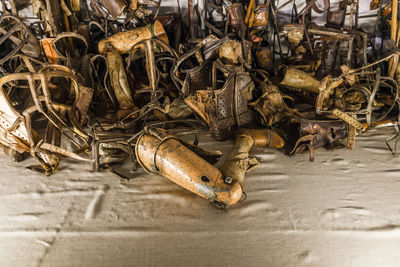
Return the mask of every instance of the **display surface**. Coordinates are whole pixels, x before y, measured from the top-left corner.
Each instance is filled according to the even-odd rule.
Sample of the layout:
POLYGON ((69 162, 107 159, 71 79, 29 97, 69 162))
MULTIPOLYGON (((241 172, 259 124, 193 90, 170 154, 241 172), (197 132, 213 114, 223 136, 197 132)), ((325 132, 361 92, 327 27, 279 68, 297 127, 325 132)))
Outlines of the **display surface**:
MULTIPOLYGON (((400 215, 399 211, 400 163, 388 153, 383 141, 390 128, 378 128, 360 136, 357 147, 352 151, 340 150, 333 151, 317 150, 315 162, 309 162, 306 155, 298 153, 291 158, 272 148, 253 148, 253 155, 263 158, 261 166, 246 175, 244 182, 247 199, 223 211, 216 209, 201 198, 159 176, 141 173, 134 179, 127 181, 109 173, 92 173, 90 166, 72 161, 59 172, 48 178, 38 173, 27 175, 24 163, 10 164, 7 157, 0 156, 0 165, 3 172, 0 181, 0 265, 11 266, 69 266, 73 265, 132 266, 186 266, 232 265, 273 266, 393 266, 399 262, 400 215)), ((206 133, 200 135, 205 148, 212 148, 217 143, 206 133)), ((233 141, 224 141, 219 146, 228 156, 233 141)))

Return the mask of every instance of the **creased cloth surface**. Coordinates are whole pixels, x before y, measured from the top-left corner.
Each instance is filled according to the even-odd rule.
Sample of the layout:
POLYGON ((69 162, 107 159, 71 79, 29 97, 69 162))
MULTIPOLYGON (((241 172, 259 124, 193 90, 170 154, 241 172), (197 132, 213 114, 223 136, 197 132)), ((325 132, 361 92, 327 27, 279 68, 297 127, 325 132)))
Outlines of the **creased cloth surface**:
MULTIPOLYGON (((395 266, 400 260, 399 252, 400 246, 400 159, 393 157, 385 145, 384 139, 393 132, 393 128, 377 128, 357 137, 355 151, 343 149, 328 151, 322 148, 315 151, 315 162, 308 162, 308 154, 299 154, 289 157, 274 149, 254 148, 250 154, 264 159, 256 170, 247 174, 243 185, 248 199, 224 211, 217 210, 206 201, 181 188, 162 177, 139 172, 136 178, 128 181, 107 172, 93 173, 89 164, 66 159, 59 172, 49 177, 25 169, 32 161, 13 163, 5 156, 0 156, 1 179, 0 186, 0 266, 236 266, 395 266)), ((232 141, 216 142, 205 131, 200 138, 200 145, 207 149, 220 149, 226 156, 232 146, 232 141)))

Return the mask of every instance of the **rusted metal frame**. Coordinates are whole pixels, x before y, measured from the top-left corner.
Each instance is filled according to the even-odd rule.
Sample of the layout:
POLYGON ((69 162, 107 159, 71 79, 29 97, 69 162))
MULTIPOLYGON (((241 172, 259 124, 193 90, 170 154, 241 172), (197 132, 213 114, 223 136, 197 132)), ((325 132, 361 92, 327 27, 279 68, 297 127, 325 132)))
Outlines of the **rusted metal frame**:
MULTIPOLYGON (((175 58, 177 59, 178 58, 178 54, 165 42, 162 40, 155 38, 149 39, 149 40, 153 42, 154 42, 175 58)), ((133 53, 137 51, 136 50, 139 45, 142 46, 148 40, 144 40, 137 43, 130 49, 128 57, 128 65, 126 69, 127 70, 128 70, 131 58, 133 53)))
POLYGON ((397 29, 398 19, 397 20, 398 14, 398 0, 392 0, 392 12, 391 29, 391 40, 396 40, 397 29))
POLYGON ((310 33, 314 35, 318 35, 329 36, 339 39, 347 39, 349 38, 349 34, 333 31, 318 29, 313 28, 309 28, 308 31, 310 33))
POLYGON ((52 166, 51 166, 41 158, 36 155, 37 151, 37 145, 35 141, 34 141, 32 129, 31 114, 39 110, 37 106, 33 106, 29 108, 25 110, 24 110, 22 114, 24 118, 25 125, 27 129, 27 133, 30 147, 29 150, 30 155, 36 159, 45 170, 46 174, 53 171, 52 166))
MULTIPOLYGON (((391 8, 392 14, 391 25, 391 32, 390 39, 396 43, 398 27, 398 0, 392 0, 392 4, 391 8)), ((389 62, 389 77, 394 78, 397 67, 399 63, 399 55, 395 55, 389 62)))
MULTIPOLYGON (((334 58, 331 68, 332 71, 336 65, 337 61, 340 48, 340 42, 338 41, 336 41, 334 47, 334 58)), ((351 52, 350 48, 348 52, 350 52, 351 54, 351 52)), ((349 37, 347 40, 348 40, 351 38, 349 37)), ((350 43, 349 44, 350 46, 350 43)))
POLYGON ((159 91, 152 92, 152 94, 155 94, 155 97, 149 102, 144 106, 138 110, 132 112, 123 118, 118 122, 117 122, 116 126, 125 126, 123 127, 128 128, 130 127, 126 127, 124 121, 125 121, 132 117, 133 115, 138 114, 139 114, 137 117, 130 121, 128 122, 131 124, 136 122, 140 119, 141 119, 153 110, 153 106, 157 104, 160 99, 162 98, 163 94, 162 92, 158 90, 159 91), (156 94, 159 93, 158 95, 156 94))
MULTIPOLYGON (((50 121, 47 125, 45 134, 44 138, 44 142, 52 144, 56 146, 60 146, 61 144, 61 133, 50 121)), ((66 109, 58 109, 58 112, 60 112, 62 117, 65 118, 66 113, 66 109)), ((59 125, 58 125, 59 127, 61 126, 59 125)))
MULTIPOLYGON (((376 33, 378 30, 379 21, 381 20, 381 18, 383 5, 381 4, 380 3, 376 18, 374 28, 376 33)), ((381 2, 382 4, 382 1, 381 2)), ((383 43, 383 40, 382 41, 383 43)))
MULTIPOLYGON (((392 91, 394 94, 394 100, 390 107, 380 116, 375 120, 378 122, 384 120, 391 111, 392 111, 396 104, 400 105, 400 102, 398 101, 400 93, 399 90, 399 86, 397 82, 392 78, 383 76, 379 76, 379 80, 377 79, 373 80, 375 83, 373 90, 368 89, 369 81, 366 86, 359 84, 357 85, 363 90, 361 90, 368 100, 368 107, 363 111, 359 110, 356 114, 366 114, 367 124, 369 126, 375 124, 371 122, 371 117, 373 109, 372 104, 376 102, 374 99, 378 89, 383 86, 385 86, 392 89, 392 91), (392 85, 388 84, 386 81, 390 81, 392 85), (367 123, 370 121, 370 124, 367 123), (368 118, 369 115, 369 120, 368 118)), ((374 74, 378 76, 379 70, 372 72, 352 72, 351 75, 370 75, 374 74)), ((343 75, 337 79, 339 79, 347 75, 343 75)), ((374 65, 380 63, 376 61, 374 65)), ((345 91, 353 90, 351 88, 345 91)), ((387 58, 384 60, 388 60, 387 58)))
POLYGON ((379 88, 380 80, 381 76, 379 67, 376 71, 376 79, 375 84, 370 97, 368 100, 367 112, 366 115, 367 125, 370 127, 372 124, 371 118, 372 114, 372 104, 376 94, 379 88))
POLYGON ((307 25, 305 20, 305 16, 307 12, 307 10, 311 8, 311 4, 309 3, 305 8, 302 14, 302 22, 304 26, 305 35, 307 40, 308 45, 311 53, 311 56, 314 57, 314 50, 312 46, 311 40, 309 34, 307 25))
MULTIPOLYGON (((39 76, 39 80, 40 79, 43 91, 43 96, 44 94, 46 106, 50 112, 64 127, 68 127, 67 125, 56 112, 51 104, 52 103, 51 96, 47 83, 48 76, 43 74, 39 76)), ((55 122, 51 120, 53 124, 57 124, 55 122)), ((32 86, 33 92, 35 87, 33 87, 32 86)), ((35 94, 38 95, 38 94, 35 90, 35 94)))
MULTIPOLYGON (((292 25, 294 23, 299 23, 298 16, 297 6, 295 1, 293 0, 292 10, 291 17, 291 21, 292 25)), ((279 9, 280 8, 276 9, 279 10, 279 9)))
POLYGON ((330 8, 330 1, 328 0, 323 0, 324 5, 324 9, 320 10, 317 4, 317 1, 316 0, 312 0, 311 2, 312 8, 314 11, 320 14, 324 13, 324 12, 329 10, 330 8))
MULTIPOLYGON (((208 23, 208 15, 209 15, 208 12, 208 0, 204 0, 203 4, 204 4, 204 20, 205 24, 207 22, 209 25, 210 23, 208 23)), ((178 5, 179 9, 180 12, 180 9, 179 0, 177 0, 178 5)))
MULTIPOLYGON (((91 141, 90 137, 86 139, 83 137, 87 134, 82 131, 76 135, 78 136, 78 137, 86 143, 84 145, 76 144, 77 148, 74 153, 60 147, 54 146, 53 150, 50 151, 54 152, 59 153, 72 158, 80 160, 89 161, 91 160, 85 159, 75 154, 76 153, 81 152, 89 148, 89 145, 91 141), (59 150, 59 152, 56 151, 59 150)), ((52 104, 55 110, 56 109, 60 109, 67 113, 71 121, 73 121, 72 117, 73 115, 72 109, 70 106, 61 104, 52 104)), ((76 127, 81 127, 76 122, 72 124, 76 127)), ((64 130, 63 132, 59 132, 65 136, 67 136, 67 135, 64 130)))
POLYGON ((327 52, 326 54, 327 47, 328 45, 326 41, 324 40, 322 43, 322 65, 324 72, 323 74, 325 75, 326 74, 325 71, 327 66, 326 65, 326 60, 327 52))
MULTIPOLYGON (((47 162, 46 162, 35 154, 39 153, 54 153, 73 158, 79 160, 87 161, 91 161, 80 156, 72 152, 53 144, 48 143, 46 139, 41 139, 36 143, 33 137, 33 131, 32 126, 31 117, 34 112, 40 112, 36 105, 24 110, 23 114, 26 127, 30 144, 30 154, 37 160, 38 160, 41 165, 45 170, 47 175, 52 173, 58 166, 58 162, 56 166, 49 166, 47 162)), ((58 108, 65 111, 70 107, 63 105, 54 104, 54 109, 58 108)), ((40 96, 38 100, 42 102, 46 102, 43 96, 40 96)), ((56 141, 59 142, 60 140, 56 141)))
POLYGON ((347 73, 346 74, 342 74, 337 78, 340 78, 349 75, 355 74, 366 69, 368 69, 380 63, 388 60, 392 58, 393 56, 398 55, 400 54, 400 51, 397 51, 396 49, 396 51, 390 54, 385 57, 375 61, 375 62, 370 63, 366 65, 353 70, 351 70, 347 73))
MULTIPOLYGON (((45 97, 47 109, 59 120, 64 127, 70 128, 58 115, 53 108, 53 103, 51 99, 51 95, 47 83, 47 79, 54 77, 63 77, 70 78, 72 87, 74 91, 75 95, 75 100, 73 105, 70 109, 74 109, 79 97, 79 86, 72 73, 64 71, 56 70, 51 71, 47 71, 41 75, 40 74, 40 79, 42 83, 42 90, 45 97)), ((80 125, 76 120, 74 116, 71 111, 69 115, 70 120, 74 127, 71 130, 81 138, 86 144, 88 147, 88 140, 90 138, 84 131, 80 125)), ((79 143, 77 146, 80 147, 79 143)))
MULTIPOLYGON (((166 78, 170 77, 170 72, 163 72, 158 69, 157 64, 157 63, 165 61, 170 61, 172 63, 172 67, 175 64, 176 60, 175 58, 166 56, 160 56, 162 57, 157 57, 155 63, 156 61, 156 68, 157 68, 160 75, 163 79, 168 79, 166 78)), ((165 65, 164 66, 165 68, 165 65)))
MULTIPOLYGON (((73 143, 78 147, 82 146, 74 140, 74 139, 64 132, 62 128, 57 126, 61 123, 65 127, 69 128, 75 133, 87 144, 87 140, 91 138, 87 135, 86 135, 79 125, 75 125, 72 129, 60 118, 54 109, 54 104, 51 99, 50 93, 47 86, 47 78, 56 76, 61 77, 67 77, 72 78, 71 81, 75 81, 72 75, 61 71, 52 71, 51 75, 46 75, 42 73, 23 73, 11 74, 4 77, 0 80, 0 88, 3 88, 4 85, 10 81, 17 80, 27 80, 29 85, 30 93, 31 91, 32 98, 39 112, 43 114, 51 123, 73 143), (43 98, 46 105, 46 107, 52 116, 48 115, 44 110, 40 100, 41 97, 36 90, 35 80, 41 80, 42 90, 44 94, 43 98), (54 116, 55 120, 51 117, 54 116)), ((75 92, 78 97, 78 89, 76 83, 75 92)), ((2 89, 3 95, 4 93, 2 89)))
MULTIPOLYGON (((11 81, 18 80, 27 80, 29 85, 30 93, 31 91, 32 98, 39 111, 40 112, 44 114, 48 120, 55 124, 56 124, 44 111, 44 110, 39 100, 39 96, 35 89, 35 85, 33 75, 35 74, 25 73, 18 73, 16 74, 11 74, 3 77, 0 81, 0 88, 4 89, 3 88, 3 86, 7 83, 11 81)), ((8 99, 8 95, 7 97, 3 90, 0 91, 6 96, 7 100, 8 99)), ((36 79, 40 79, 40 75, 39 77, 36 79)))
POLYGON ((12 52, 11 52, 6 56, 1 59, 0 60, 0 65, 4 64, 4 62, 5 62, 11 58, 13 56, 18 53, 19 50, 22 49, 23 46, 28 43, 29 39, 29 37, 26 37, 25 39, 14 48, 12 52))
POLYGON ((314 157, 313 149, 330 144, 335 140, 338 140, 343 138, 347 135, 348 131, 344 121, 338 120, 308 120, 301 117, 295 116, 291 121, 296 128, 295 130, 299 131, 300 137, 296 142, 293 148, 288 147, 287 154, 291 155, 295 153, 298 149, 304 147, 304 145, 309 149, 310 155, 310 161, 313 161, 314 157), (307 143, 305 144, 301 145, 301 143, 307 143))
POLYGON ((400 138, 400 134, 399 123, 398 121, 393 123, 393 127, 395 128, 395 132, 396 132, 393 136, 386 138, 385 141, 386 144, 389 149, 394 157, 398 157, 397 149, 399 140, 400 138), (394 148, 392 148, 389 142, 393 140, 395 140, 394 148))
POLYGON ((132 47, 129 52, 128 59, 128 63, 125 69, 128 73, 130 67, 132 54, 136 51, 137 48, 144 45, 146 60, 146 67, 150 84, 150 87, 152 91, 152 100, 154 97, 154 93, 158 92, 158 86, 160 78, 160 73, 156 66, 156 57, 154 51, 154 44, 156 44, 171 55, 175 60, 178 59, 178 55, 167 43, 162 40, 155 38, 144 40, 139 42, 132 47))
MULTIPOLYGON (((15 2, 13 1, 15 0, 9 0, 7 1, 10 6, 10 10, 12 15, 18 16, 18 13, 15 2)), ((2 3, 4 6, 3 5, 3 10, 7 9, 6 8, 6 4, 3 0, 2 3)))
MULTIPOLYGON (((56 44, 58 41, 64 38, 67 38, 69 42, 69 48, 72 49, 74 48, 73 44, 72 43, 72 38, 75 38, 81 40, 85 45, 84 53, 81 55, 82 57, 86 55, 88 50, 88 45, 86 39, 82 35, 72 32, 64 32, 60 34, 54 39, 54 40, 52 44, 54 50, 57 54, 59 58, 63 59, 67 59, 69 55, 64 55, 57 49, 56 44)), ((71 52, 73 50, 69 51, 71 52)))
MULTIPOLYGON (((194 48, 179 58, 178 59, 174 65, 171 70, 171 77, 176 86, 179 90, 180 94, 181 94, 185 97, 187 96, 183 91, 182 93, 182 88, 184 84, 184 80, 179 79, 179 68, 182 63, 189 58, 197 54, 198 55, 202 57, 201 63, 200 61, 200 66, 195 67, 195 69, 191 69, 190 71, 194 71, 197 69, 201 68, 201 64, 205 63, 204 62, 204 58, 201 52, 201 49, 202 45, 201 45, 194 48)), ((197 55, 196 58, 198 59, 197 55)))
POLYGON ((365 33, 360 31, 354 30, 347 30, 349 34, 356 35, 360 36, 362 38, 363 44, 363 57, 364 65, 366 65, 368 64, 367 53, 368 39, 368 35, 365 33))
POLYGON ((102 26, 99 22, 92 20, 88 23, 89 28, 90 30, 93 25, 97 27, 101 31, 105 33, 106 31, 103 25, 102 26))
POLYGON ((354 29, 357 30, 358 28, 359 12, 359 1, 361 0, 356 0, 356 6, 355 21, 355 25, 354 29))
POLYGON ((9 64, 9 68, 15 71, 14 72, 14 73, 19 72, 21 72, 22 68, 24 67, 22 63, 24 63, 26 68, 30 71, 29 72, 33 73, 37 72, 32 63, 38 64, 41 67, 39 68, 43 68, 45 64, 45 63, 40 60, 39 60, 23 54, 17 54, 10 58, 9 64), (13 60, 15 60, 18 58, 22 60, 18 67, 13 67, 12 64, 13 60))
POLYGON ((309 36, 307 24, 305 19, 307 14, 312 7, 317 13, 322 13, 329 9, 330 5, 329 6, 329 1, 325 0, 324 0, 324 4, 325 6, 324 10, 320 10, 317 6, 315 2, 317 1, 315 0, 311 0, 306 6, 302 12, 300 12, 299 17, 301 14, 302 18, 302 22, 304 26, 305 33, 308 45, 312 56, 314 57, 314 50, 312 46, 310 37, 309 36))
MULTIPOLYGON (((193 134, 194 138, 193 145, 197 145, 199 141, 198 131, 198 127, 196 127, 196 124, 201 124, 202 122, 198 120, 192 119, 187 119, 183 120, 179 119, 175 119, 175 120, 162 121, 152 122, 147 124, 143 127, 144 131, 148 131, 149 128, 160 128, 165 129, 166 125, 170 124, 174 125, 175 124, 180 124, 178 123, 184 124, 192 128, 192 129, 193 130, 184 132, 180 131, 173 133, 169 129, 167 130, 173 134, 180 136, 193 134)), ((129 143, 135 142, 136 138, 142 133, 137 133, 128 140, 129 143)))
POLYGON ((218 60, 214 62, 212 66, 212 74, 211 72, 212 78, 212 89, 215 90, 221 89, 217 87, 217 81, 218 83, 217 76, 217 71, 220 71, 226 75, 227 75, 226 80, 227 81, 232 78, 235 79, 235 73, 231 73, 227 67, 219 60, 218 60))
POLYGON ((217 28, 207 21, 205 21, 205 26, 208 28, 218 36, 218 37, 222 38, 226 35, 224 33, 217 28))
POLYGON ((13 56, 19 52, 30 40, 35 40, 34 45, 37 49, 39 46, 38 40, 36 38, 30 30, 24 23, 24 22, 17 17, 16 17, 12 15, 3 15, 0 19, 0 23, 7 19, 15 21, 16 25, 15 25, 8 31, 2 28, 0 28, 0 32, 4 34, 0 39, 0 44, 4 42, 6 39, 10 39, 12 42, 16 44, 16 46, 8 55, 1 59, 0 60, 0 65, 7 61, 8 60, 13 56), (25 38, 21 40, 16 37, 11 35, 13 34, 20 31, 20 30, 24 30, 24 34, 23 34, 25 38))
POLYGON ((8 32, 7 30, 7 33, 0 38, 0 43, 2 43, 13 34, 21 29, 23 27, 19 24, 14 25, 8 32))
MULTIPOLYGON (((397 121, 393 122, 393 126, 395 129, 396 133, 392 136, 388 138, 385 140, 386 144, 394 157, 396 157, 398 156, 397 149, 398 143, 400 139, 400 131, 399 127, 400 117, 400 112, 397 116, 397 121), (392 149, 389 143, 389 142, 393 140, 395 140, 394 149, 392 149)), ((400 99, 398 98, 394 101, 400 106, 400 99)), ((397 89, 399 89, 398 87, 397 89)))
POLYGON ((352 65, 351 66, 352 59, 352 53, 354 42, 354 37, 350 37, 349 40, 349 47, 347 57, 347 64, 350 68, 352 65))
POLYGON ((95 131, 97 130, 93 130, 94 136, 92 146, 93 169, 93 171, 98 172, 100 171, 100 158, 99 154, 100 150, 100 145, 106 143, 120 142, 127 146, 131 146, 132 144, 127 143, 127 139, 132 135, 130 134, 124 134, 124 137, 110 137, 114 135, 114 133, 107 133, 108 137, 107 138, 103 138, 96 136, 98 135, 95 131))
POLYGON ((396 105, 396 104, 400 106, 399 97, 400 94, 399 89, 400 91, 398 82, 393 79, 389 77, 387 77, 381 76, 380 78, 382 82, 380 83, 383 85, 387 85, 388 87, 395 91, 393 100, 394 99, 392 104, 386 112, 379 117, 378 116, 377 121, 381 121, 385 119, 393 109, 396 105), (392 86, 391 86, 384 81, 389 81, 394 85, 392 86))
MULTIPOLYGON (((305 15, 308 21, 311 21, 312 19, 312 8, 308 8, 308 9, 306 8, 304 12, 305 12, 305 15)), ((313 0, 305 0, 306 4, 306 6, 310 6, 309 5, 312 7, 314 6, 312 5, 316 2, 313 0)), ((315 7, 317 7, 316 4, 315 7)))
MULTIPOLYGON (((358 31, 356 31, 348 30, 348 33, 344 33, 340 32, 326 30, 309 28, 308 32, 314 35, 329 36, 338 39, 344 39, 348 40, 349 44, 347 59, 348 64, 350 64, 352 55, 353 45, 354 39, 354 35, 359 35, 362 37, 363 41, 363 60, 365 64, 367 64, 366 60, 367 52, 366 50, 367 40, 368 37, 364 34, 358 31)), ((338 49, 339 42, 337 40, 336 45, 336 54, 335 59, 333 65, 335 65, 338 51, 339 47, 338 49)), ((351 67, 351 65, 348 66, 351 67)))
POLYGON ((2 8, 2 14, 0 15, 6 14, 10 14, 11 12, 7 9, 7 5, 5 1, 6 0, 1 0, 2 8))
POLYGON ((278 42, 279 50, 280 50, 279 53, 282 61, 283 57, 283 52, 282 45, 280 37, 280 32, 278 26, 277 17, 276 19, 277 14, 273 5, 272 1, 268 1, 272 15, 274 23, 274 26, 278 42))
POLYGON ((94 88, 96 88, 94 80, 91 74, 92 72, 90 71, 94 70, 98 80, 101 80, 101 77, 98 76, 96 69, 95 71, 94 62, 99 58, 104 59, 106 71, 103 80, 103 87, 107 94, 113 106, 116 107, 118 106, 113 94, 108 87, 107 82, 108 76, 109 78, 108 72, 108 68, 107 59, 105 56, 101 55, 96 55, 92 57, 89 62, 89 69, 90 77, 93 89, 94 88))
POLYGON ((293 155, 297 150, 300 146, 300 144, 304 142, 308 142, 307 146, 310 152, 309 162, 310 161, 314 161, 314 157, 313 148, 309 143, 311 143, 314 138, 317 134, 309 134, 304 136, 303 136, 298 139, 295 144, 293 148, 289 153, 288 151, 288 155, 293 155))
POLYGON ((57 1, 47 0, 45 0, 46 10, 47 8, 46 12, 48 13, 49 20, 50 26, 51 24, 53 34, 55 35, 59 34, 61 29, 59 29, 58 25, 56 25, 61 21, 57 21, 58 23, 57 22, 56 24, 56 19, 60 19, 53 13, 57 10, 53 10, 52 2, 54 3, 58 3, 57 1))

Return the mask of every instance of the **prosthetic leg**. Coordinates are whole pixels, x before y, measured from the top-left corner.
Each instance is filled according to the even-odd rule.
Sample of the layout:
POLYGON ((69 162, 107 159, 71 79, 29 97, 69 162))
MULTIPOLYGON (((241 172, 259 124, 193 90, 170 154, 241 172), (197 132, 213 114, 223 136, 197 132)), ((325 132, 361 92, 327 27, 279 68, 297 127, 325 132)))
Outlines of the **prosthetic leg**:
POLYGON ((239 183, 229 178, 226 180, 221 171, 195 153, 186 146, 176 137, 168 134, 164 130, 152 128, 148 130, 138 138, 136 145, 136 156, 139 163, 145 170, 151 173, 157 173, 165 177, 173 182, 198 195, 212 202, 225 205, 231 205, 237 203, 240 199, 242 195, 242 189, 239 183))
POLYGON ((271 130, 267 129, 240 129, 235 136, 235 141, 234 146, 230 154, 220 169, 225 177, 230 177, 234 181, 238 181, 241 185, 245 177, 245 173, 253 169, 260 163, 259 159, 249 156, 249 152, 253 146, 280 148, 284 146, 285 142, 278 134, 271 130))

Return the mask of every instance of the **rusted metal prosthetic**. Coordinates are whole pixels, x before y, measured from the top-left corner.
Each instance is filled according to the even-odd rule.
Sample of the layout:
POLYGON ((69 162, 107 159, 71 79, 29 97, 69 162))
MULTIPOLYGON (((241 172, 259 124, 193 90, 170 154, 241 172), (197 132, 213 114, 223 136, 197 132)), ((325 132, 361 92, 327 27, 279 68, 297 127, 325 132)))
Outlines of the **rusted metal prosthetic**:
POLYGON ((215 167, 200 157, 185 146, 174 136, 169 135, 162 131, 150 128, 139 137, 135 147, 137 159, 141 166, 147 171, 151 173, 157 173, 188 190, 212 202, 221 203, 225 205, 231 205, 237 203, 240 199, 242 195, 242 189, 238 181, 233 181, 225 178, 221 172, 215 167))
POLYGON ((293 154, 297 151, 303 151, 308 148, 310 155, 310 161, 314 161, 314 149, 321 147, 331 147, 338 146, 337 140, 338 141, 347 137, 348 130, 346 122, 338 120, 322 121, 303 119, 305 118, 294 117, 289 123, 287 130, 288 137, 287 146, 287 151, 289 155, 293 154))
POLYGON ((157 38, 163 41, 168 44, 168 38, 164 29, 160 22, 156 21, 155 23, 151 25, 138 28, 125 32, 121 32, 111 36, 106 39, 100 41, 98 45, 98 49, 101 54, 104 54, 107 50, 107 46, 109 45, 117 51, 117 52, 122 54, 127 53, 131 50, 134 45, 144 40, 152 39, 153 38, 157 38))
POLYGON ((237 181, 242 184, 246 173, 252 170, 260 163, 261 159, 249 156, 249 152, 253 146, 277 148, 279 149, 284 147, 285 143, 282 137, 270 129, 241 129, 235 134, 234 141, 234 146, 228 157, 220 168, 219 168, 225 177, 231 177, 235 181, 237 181))

